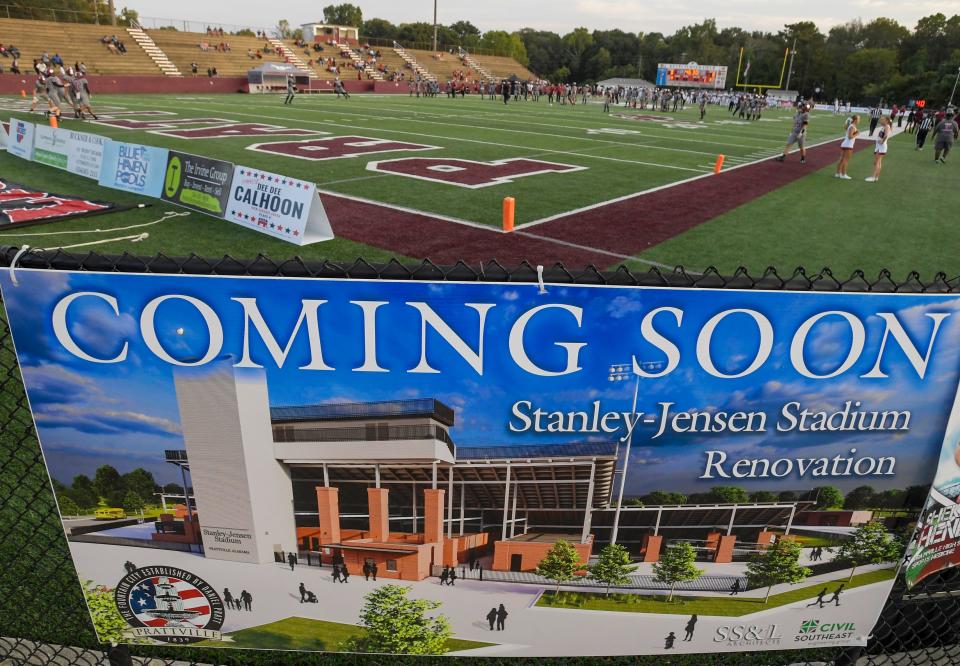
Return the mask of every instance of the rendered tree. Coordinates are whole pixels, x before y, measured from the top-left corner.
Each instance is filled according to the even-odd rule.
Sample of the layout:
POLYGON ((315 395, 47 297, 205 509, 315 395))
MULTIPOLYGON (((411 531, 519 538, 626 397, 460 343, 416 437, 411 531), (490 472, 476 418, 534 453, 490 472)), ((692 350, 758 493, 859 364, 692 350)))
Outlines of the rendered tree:
POLYGON ((100 641, 114 645, 122 641, 131 643, 131 640, 124 637, 123 633, 129 626, 121 616, 117 608, 113 591, 103 586, 98 586, 88 579, 84 585, 84 595, 88 606, 95 630, 100 641))
POLYGON ((129 513, 136 513, 144 508, 144 503, 140 496, 135 491, 128 491, 124 497, 123 502, 123 508, 129 513))
POLYGON ((580 559, 579 555, 571 544, 563 540, 557 540, 540 562, 535 572, 539 575, 555 582, 557 595, 562 583, 578 578, 585 565, 580 559))
POLYGON ((615 585, 623 585, 629 582, 629 575, 638 568, 632 564, 629 553, 626 548, 619 544, 609 544, 600 551, 597 562, 588 567, 591 577, 606 586, 605 596, 609 594, 610 586, 615 585))
POLYGON ((705 572, 695 566, 696 554, 692 546, 685 542, 678 542, 669 545, 661 555, 660 560, 653 565, 654 580, 662 584, 671 586, 667 600, 669 603, 673 599, 675 588, 678 583, 692 581, 697 579, 705 572))
POLYGON ((843 506, 844 502, 844 497, 841 491, 833 486, 822 486, 813 489, 816 499, 815 509, 826 509, 839 508, 843 506))
POLYGON ((746 569, 748 584, 752 587, 767 587, 764 602, 768 601, 772 587, 778 584, 787 583, 794 584, 802 582, 812 573, 810 569, 799 564, 799 559, 801 552, 801 546, 793 540, 788 538, 783 538, 778 540, 764 551, 752 557, 746 569))
POLYGON ((57 492, 56 497, 61 516, 78 516, 81 512, 77 504, 67 495, 57 492))
POLYGON ((439 607, 439 602, 423 599, 412 599, 407 596, 412 588, 398 585, 384 585, 367 594, 360 615, 360 623, 364 628, 362 636, 346 640, 342 646, 344 650, 371 653, 429 655, 443 654, 448 651, 447 642, 451 636, 451 630, 446 618, 442 614, 432 618, 426 614, 439 607))
POLYGON ((902 542, 893 535, 889 534, 881 522, 877 521, 872 521, 857 528, 850 539, 842 543, 839 548, 835 559, 849 563, 851 568, 848 580, 852 580, 857 567, 869 564, 879 564, 898 560, 902 556, 904 548, 902 542))

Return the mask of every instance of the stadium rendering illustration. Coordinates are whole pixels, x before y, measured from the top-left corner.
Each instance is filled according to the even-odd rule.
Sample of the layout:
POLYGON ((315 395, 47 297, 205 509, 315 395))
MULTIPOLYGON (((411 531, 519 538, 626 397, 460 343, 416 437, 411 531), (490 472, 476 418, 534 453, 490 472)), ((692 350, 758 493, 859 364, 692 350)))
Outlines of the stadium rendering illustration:
POLYGON ((175 381, 186 449, 166 451, 167 462, 189 470, 195 504, 183 518, 185 527, 152 535, 155 540, 202 544, 206 558, 263 563, 281 560, 285 553, 299 552, 301 561, 344 564, 355 575, 374 562, 384 578, 423 580, 438 566, 454 566, 483 559, 493 571, 531 572, 559 538, 574 544, 583 562, 588 561, 596 546, 616 541, 631 549, 642 562, 657 562, 666 536, 692 537, 703 559, 722 564, 742 559, 771 542, 774 529, 788 533, 801 502, 699 505, 623 506, 617 495, 624 449, 617 441, 541 445, 457 447, 450 431, 455 425, 454 410, 437 400, 426 398, 371 402, 270 407, 264 375, 222 367, 201 374, 180 373, 175 381))

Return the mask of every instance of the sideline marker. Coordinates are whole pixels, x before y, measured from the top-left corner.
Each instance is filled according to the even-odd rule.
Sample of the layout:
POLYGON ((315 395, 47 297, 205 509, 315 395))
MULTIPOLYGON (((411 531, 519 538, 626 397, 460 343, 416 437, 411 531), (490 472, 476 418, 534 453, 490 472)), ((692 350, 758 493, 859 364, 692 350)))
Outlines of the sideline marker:
POLYGON ((722 168, 724 161, 725 157, 723 154, 719 154, 716 159, 713 171, 715 174, 719 174, 722 168))
POLYGON ((58 121, 56 116, 52 114, 51 113, 49 120, 50 126, 53 128, 58 128, 58 121))
POLYGON ((25 98, 26 96, 26 91, 23 89, 21 89, 21 97, 25 98))
POLYGON ((515 199, 512 197, 504 197, 503 202, 502 223, 504 232, 512 232, 514 229, 515 205, 515 199))

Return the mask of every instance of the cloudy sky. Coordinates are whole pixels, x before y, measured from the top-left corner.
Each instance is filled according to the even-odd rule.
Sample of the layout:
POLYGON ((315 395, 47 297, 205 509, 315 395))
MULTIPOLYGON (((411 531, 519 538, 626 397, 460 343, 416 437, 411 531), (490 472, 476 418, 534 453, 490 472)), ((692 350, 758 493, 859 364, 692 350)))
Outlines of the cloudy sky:
MULTIPOLYGON (((479 3, 466 0, 438 0, 438 22, 448 24, 465 18, 483 30, 531 27, 565 33, 578 26, 600 29, 620 28, 632 32, 672 32, 682 26, 713 17, 721 27, 738 26, 750 29, 779 30, 784 24, 804 20, 813 20, 823 29, 857 18, 868 20, 881 16, 892 18, 912 28, 920 17, 939 12, 960 14, 960 3, 956 0, 903 2, 899 0, 809 0, 803 3, 773 2, 766 0, 489 0, 479 3)), ((273 0, 267 7, 259 3, 238 3, 233 0, 209 0, 201 4, 188 0, 138 0, 129 4, 144 17, 176 18, 212 23, 217 21, 266 27, 275 26, 277 19, 286 18, 294 25, 322 19, 322 2, 314 5, 295 0, 273 0)), ((395 22, 432 21, 433 3, 429 0, 362 0, 358 2, 366 18, 379 17, 395 22)))
MULTIPOLYGON (((98 465, 111 463, 122 472, 144 465, 162 482, 177 481, 172 467, 163 463, 163 450, 183 447, 171 366, 152 355, 140 338, 140 311, 159 294, 189 294, 211 304, 225 328, 222 352, 239 357, 243 336, 243 312, 232 298, 254 296, 281 341, 296 322, 302 298, 324 299, 319 321, 325 362, 337 370, 302 372, 311 354, 301 334, 282 370, 271 363, 262 342, 254 340, 250 351, 264 366, 272 406, 434 397, 453 407, 458 417, 451 434, 459 446, 611 441, 623 434, 515 434, 508 429, 514 402, 527 399, 548 411, 587 411, 596 399, 604 411, 629 411, 634 381, 608 382, 609 365, 631 359, 663 361, 663 354, 640 336, 640 319, 658 306, 684 307, 683 326, 671 326, 669 313, 655 324, 681 349, 681 365, 664 379, 644 380, 637 411, 655 413, 660 402, 673 402, 676 410, 765 411, 770 417, 769 432, 714 435, 670 435, 654 439, 653 425, 637 429, 627 492, 640 494, 655 489, 702 491, 719 482, 700 480, 707 449, 723 449, 732 459, 846 456, 855 447, 861 456, 897 456, 896 476, 869 480, 878 489, 931 482, 957 384, 960 355, 960 297, 940 297, 574 288, 551 288, 546 296, 538 294, 536 285, 448 285, 351 281, 234 279, 19 271, 20 286, 13 287, 5 270, 0 279, 47 463, 55 477, 67 483, 77 472, 92 475, 98 465), (718 311, 746 307, 761 311, 774 323, 775 343, 770 359, 756 372, 741 379, 715 379, 701 370, 695 351, 698 330, 718 311), (866 323, 866 350, 850 371, 830 380, 808 380, 796 372, 789 360, 790 339, 800 323, 817 312, 840 309, 854 313, 866 323), (778 433, 772 428, 780 407, 793 399, 812 410, 836 411, 848 400, 861 401, 866 409, 912 410, 909 433, 778 433), (484 377, 480 377, 433 332, 428 338, 428 359, 439 374, 409 374, 420 357, 420 317, 405 301, 427 301, 473 349, 477 347, 477 314, 463 303, 496 303, 486 318, 484 377), (931 329, 930 312, 952 314, 938 339, 925 380, 918 379, 900 350, 889 349, 882 365, 889 378, 858 380, 874 364, 884 327, 875 312, 895 312, 922 349, 931 329), (537 378, 520 370, 508 353, 507 334, 519 314, 545 302, 582 306, 582 328, 565 311, 544 310, 532 320, 524 335, 531 357, 544 368, 562 369, 566 354, 557 342, 588 342, 580 355, 581 372, 561 377, 537 378), (55 302, 75 291, 111 293, 119 299, 119 317, 101 299, 80 298, 71 306, 68 327, 83 349, 100 358, 112 358, 128 340, 130 354, 122 364, 96 364, 73 358, 54 338, 50 318, 55 302), (386 373, 351 373, 363 360, 361 315, 355 300, 388 301, 378 313, 377 355, 386 373)), ((162 345, 179 359, 200 358, 210 339, 198 311, 183 302, 169 301, 158 309, 156 328, 162 345)), ((743 371, 754 357, 759 334, 746 315, 733 315, 717 328, 711 347, 717 368, 728 375, 743 371)), ((813 327, 806 348, 807 363, 817 373, 829 373, 845 359, 852 335, 834 316, 813 327)), ((827 481, 847 490, 865 481, 857 478, 791 478, 737 483, 752 490, 814 487, 827 481)))

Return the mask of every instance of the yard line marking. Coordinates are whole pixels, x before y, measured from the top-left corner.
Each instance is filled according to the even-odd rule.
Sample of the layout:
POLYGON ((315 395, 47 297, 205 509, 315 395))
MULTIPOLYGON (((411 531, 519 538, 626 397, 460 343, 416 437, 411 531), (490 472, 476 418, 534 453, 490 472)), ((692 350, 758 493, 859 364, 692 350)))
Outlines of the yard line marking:
MULTIPOLYGON (((644 161, 583 154, 570 151, 554 150, 536 147, 451 136, 426 134, 418 132, 381 128, 376 128, 376 132, 399 134, 435 139, 455 141, 525 150, 539 150, 561 155, 577 156, 592 159, 642 165, 667 169, 701 173, 701 169, 644 161)), ((326 121, 314 121, 288 116, 280 116, 238 112, 231 112, 235 115, 257 118, 318 125, 326 127, 342 127, 350 129, 362 129, 369 132, 369 127, 326 121)), ((186 110, 205 111, 201 108, 190 107, 179 107, 186 110)), ((208 104, 213 108, 220 108, 216 105, 208 104)), ((529 132, 538 136, 545 135, 529 132)))
MULTIPOLYGON (((524 134, 529 134, 541 137, 550 137, 608 144, 619 147, 642 147, 651 149, 702 154, 716 154, 647 144, 641 144, 630 141, 617 141, 562 134, 556 134, 524 130, 457 123, 445 123, 429 120, 406 117, 375 115, 345 112, 341 114, 358 123, 364 118, 372 118, 380 121, 415 122, 495 132, 506 132, 524 134)), ((740 144, 733 144, 684 139, 675 135, 655 137, 671 140, 684 140, 720 146, 727 146, 754 149, 755 145, 748 146, 740 144)), ((274 109, 274 105, 258 104, 254 103, 247 106, 267 106, 274 109)), ((537 123, 535 124, 556 127, 555 125, 537 123)), ((770 143, 781 143, 770 139, 770 143)))

